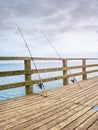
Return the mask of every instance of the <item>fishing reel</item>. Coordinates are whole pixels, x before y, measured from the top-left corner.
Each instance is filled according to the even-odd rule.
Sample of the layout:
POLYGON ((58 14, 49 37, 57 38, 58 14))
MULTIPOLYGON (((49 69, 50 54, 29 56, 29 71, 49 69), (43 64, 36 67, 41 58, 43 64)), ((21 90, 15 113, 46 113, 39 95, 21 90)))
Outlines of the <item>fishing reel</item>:
POLYGON ((76 81, 76 79, 74 78, 70 80, 72 81, 70 82, 75 83, 76 81))
POLYGON ((41 89, 43 89, 43 83, 41 82, 36 85, 41 89))

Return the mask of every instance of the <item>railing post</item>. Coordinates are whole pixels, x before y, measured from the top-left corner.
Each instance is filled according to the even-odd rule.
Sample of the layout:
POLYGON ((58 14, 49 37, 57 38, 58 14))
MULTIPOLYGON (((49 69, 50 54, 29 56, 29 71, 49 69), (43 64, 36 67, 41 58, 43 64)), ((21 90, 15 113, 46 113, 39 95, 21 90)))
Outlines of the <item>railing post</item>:
MULTIPOLYGON (((67 85, 68 83, 68 78, 64 78, 63 81, 63 85, 67 85)), ((63 68, 66 67, 67 68, 67 60, 63 60, 62 63, 63 61, 63 68)), ((66 70, 64 69, 63 71, 63 75, 67 75, 67 69, 66 70)))
POLYGON ((82 65, 83 69, 82 67, 82 72, 84 72, 84 74, 82 76, 82 80, 86 80, 87 78, 87 74, 85 73, 86 71, 86 59, 83 59, 82 61, 82 65))
MULTIPOLYGON (((32 74, 29 73, 25 74, 25 82, 30 82, 28 83, 30 84, 25 86, 26 95, 28 95, 32 94, 33 90, 31 83, 31 75, 32 74)), ((31 60, 25 60, 24 62, 25 68, 26 73, 28 70, 31 70, 31 60)))

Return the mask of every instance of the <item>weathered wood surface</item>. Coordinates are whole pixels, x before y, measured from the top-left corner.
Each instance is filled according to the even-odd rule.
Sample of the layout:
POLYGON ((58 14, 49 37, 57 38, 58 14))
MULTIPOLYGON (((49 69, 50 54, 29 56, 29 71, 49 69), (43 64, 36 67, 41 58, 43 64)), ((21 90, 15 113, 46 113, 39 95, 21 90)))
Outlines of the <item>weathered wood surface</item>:
MULTIPOLYGON (((98 64, 91 64, 93 65, 79 66, 73 66, 69 67, 65 68, 67 67, 52 68, 42 69, 38 69, 39 74, 40 73, 52 72, 59 71, 65 71, 69 69, 72 70, 73 69, 77 69, 87 67, 95 67, 96 66, 97 68, 98 65, 98 64)), ((2 72, 0 72, 0 77, 9 76, 21 75, 28 74, 32 74, 37 73, 37 71, 34 69, 29 69, 31 70, 27 69, 29 70, 17 70, 2 72)), ((98 70, 96 69, 97 70, 89 71, 84 72, 87 73, 98 72, 98 70)), ((82 73, 81 72, 81 74, 82 74, 82 73)))
MULTIPOLYGON (((26 70, 22 70, 12 71, 0 72, 0 77, 9 76, 21 75, 28 74, 32 74, 37 73, 37 71, 40 73, 52 72, 59 71, 67 70, 67 68, 65 67, 61 68, 63 67, 58 67, 60 68, 53 68, 41 69, 35 70, 37 69, 32 69, 28 70, 30 69, 26 70)), ((72 68, 73 68, 73 67, 72 66, 72 68)), ((77 68, 77 67, 76 66, 76 68, 77 68)), ((75 69, 75 68, 74 67, 74 69, 75 69)))
MULTIPOLYGON (((67 68, 66 70, 63 70, 63 75, 67 75, 67 71, 68 67, 67 66, 67 60, 63 60, 62 63, 63 61, 63 68, 67 67, 65 68, 67 68)), ((68 85, 68 78, 66 77, 67 78, 63 78, 63 85, 68 85)))
MULTIPOLYGON (((51 68, 47 69, 41 69, 37 70, 41 73, 42 72, 49 72, 53 71, 51 72, 55 71, 59 70, 57 71, 63 70, 64 74, 63 72, 64 75, 58 76, 47 78, 41 79, 45 82, 47 82, 56 80, 63 79, 63 81, 65 77, 65 81, 63 82, 67 82, 63 84, 68 84, 68 79, 67 78, 75 76, 78 76, 84 74, 98 72, 97 68, 96 70, 92 70, 88 71, 80 72, 72 74, 66 74, 65 71, 67 69, 60 68, 56 68, 52 69, 54 68, 50 69, 51 68)), ((30 85, 31 82, 31 86, 32 85, 39 82, 41 80, 30 80, 30 82, 25 81, 21 82, 14 83, 8 84, 0 85, 0 90, 3 90, 12 88, 21 87, 26 85, 30 85)), ((0 77, 5 76, 20 75, 22 74, 29 75, 33 73, 36 73, 36 70, 23 70, 19 71, 12 71, 4 72, 0 72, 0 77)))
POLYGON ((92 109, 93 106, 98 105, 98 77, 94 77, 80 82, 82 89, 78 89, 80 88, 76 84, 68 85, 50 90, 48 92, 48 97, 46 98, 42 96, 40 96, 44 93, 40 93, 40 95, 36 94, 31 95, 17 98, 11 100, 1 101, 0 102, 0 130, 98 130, 98 112, 92 109))
MULTIPOLYGON (((82 65, 85 67, 82 68, 82 72, 86 72, 86 60, 82 60, 82 65)), ((85 73, 84 75, 83 73, 82 80, 86 80, 87 78, 87 74, 85 73)))
POLYGON ((89 60, 98 60, 98 58, 53 58, 47 57, 49 58, 43 57, 44 58, 40 57, 32 57, 34 58, 28 57, 0 57, 0 60, 32 60, 30 59, 37 60, 62 60, 60 59, 65 60, 84 60, 82 59, 86 60, 84 59, 89 60))
POLYGON ((47 72, 63 72, 58 74, 61 74, 59 75, 54 75, 54 77, 51 77, 51 73, 48 78, 42 78, 41 76, 43 82, 48 82, 57 80, 61 80, 63 81, 63 85, 67 85, 69 82, 69 78, 77 76, 82 76, 83 81, 84 80, 88 78, 88 74, 93 73, 97 73, 98 71, 97 66, 98 68, 98 65, 96 61, 98 60, 98 58, 48 58, 34 57, 30 58, 32 57, 0 57, 0 62, 5 61, 14 61, 18 60, 24 61, 24 70, 3 71, 3 69, 0 73, 0 79, 1 77, 3 78, 11 76, 22 75, 26 78, 25 79, 24 81, 16 82, 13 83, 13 82, 6 84, 0 84, 0 90, 4 90, 12 88, 21 87, 25 86, 25 94, 32 94, 33 90, 33 85, 40 82, 40 79, 35 79, 37 80, 32 79, 32 75, 38 73, 39 71, 39 75, 41 73, 46 73, 50 74, 47 72), (55 63, 55 61, 58 61, 63 64, 62 65, 61 67, 53 68, 45 68, 39 69, 35 67, 35 69, 33 68, 31 68, 31 60, 36 61, 50 61, 55 63), (75 60, 82 61, 82 64, 75 66, 70 66, 67 64, 70 60, 75 61, 75 60), (92 60, 95 61, 95 65, 93 61, 93 64, 86 64, 86 61, 92 60), (77 71, 75 73, 71 73, 71 69, 72 71, 73 69, 77 71), (91 67, 89 71, 88 68, 90 67, 91 67), (94 67, 93 69, 91 68, 94 67), (80 71, 81 69, 81 73, 80 71))
MULTIPOLYGON (((25 81, 30 83, 28 84, 30 85, 26 85, 25 87, 26 93, 27 95, 32 94, 32 89, 33 91, 31 83, 31 74, 25 74, 25 81)), ((26 71, 31 70, 31 60, 25 60, 24 63, 25 69, 26 71)))

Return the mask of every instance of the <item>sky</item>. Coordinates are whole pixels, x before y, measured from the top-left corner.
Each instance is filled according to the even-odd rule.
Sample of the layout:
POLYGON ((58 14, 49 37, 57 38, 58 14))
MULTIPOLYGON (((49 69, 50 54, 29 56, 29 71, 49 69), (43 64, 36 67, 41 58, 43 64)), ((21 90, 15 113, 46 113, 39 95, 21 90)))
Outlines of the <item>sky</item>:
POLYGON ((33 57, 58 57, 57 55, 47 40, 43 35, 41 32, 43 32, 55 48, 62 58, 63 57, 78 57, 94 57, 92 58, 98 57, 98 0, 0 0, 0 56, 30 56, 26 46, 16 25, 17 24, 21 30, 27 43, 29 47, 33 57))

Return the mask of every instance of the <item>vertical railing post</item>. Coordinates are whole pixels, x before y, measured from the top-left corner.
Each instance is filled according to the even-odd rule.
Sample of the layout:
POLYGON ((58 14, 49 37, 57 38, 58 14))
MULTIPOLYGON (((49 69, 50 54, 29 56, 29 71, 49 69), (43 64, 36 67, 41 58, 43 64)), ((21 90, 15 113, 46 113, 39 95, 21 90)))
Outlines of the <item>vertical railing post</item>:
POLYGON ((82 65, 83 69, 82 67, 82 72, 84 72, 84 74, 82 76, 82 80, 86 80, 87 78, 87 74, 85 73, 86 71, 86 59, 83 59, 82 61, 82 65))
MULTIPOLYGON (((67 75, 67 65, 67 60, 62 60, 63 64, 63 68, 65 68, 66 66, 66 69, 63 70, 63 75, 67 75)), ((63 85, 67 85, 68 83, 68 78, 64 78, 63 81, 63 85)))
MULTIPOLYGON (((33 90, 31 83, 31 74, 30 73, 26 73, 25 76, 25 82, 30 82, 28 83, 30 84, 25 86, 26 95, 28 95, 32 94, 33 90)), ((28 70, 31 70, 31 60, 25 60, 24 63, 25 67, 25 71, 28 72, 28 70)))

